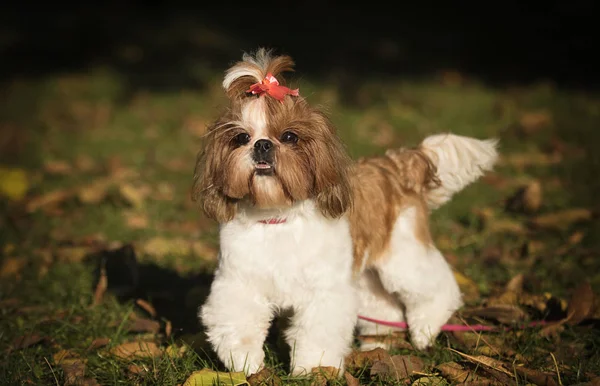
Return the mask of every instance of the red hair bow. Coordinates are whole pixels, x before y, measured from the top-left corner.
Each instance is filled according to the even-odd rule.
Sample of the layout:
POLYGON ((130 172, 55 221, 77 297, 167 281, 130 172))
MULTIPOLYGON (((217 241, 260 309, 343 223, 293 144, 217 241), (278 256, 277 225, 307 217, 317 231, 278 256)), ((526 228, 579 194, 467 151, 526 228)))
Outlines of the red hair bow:
POLYGON ((287 87, 279 85, 278 80, 270 73, 268 73, 262 82, 254 83, 246 92, 251 93, 254 95, 262 95, 265 93, 278 100, 283 103, 284 98, 286 95, 299 96, 299 89, 293 90, 287 87))

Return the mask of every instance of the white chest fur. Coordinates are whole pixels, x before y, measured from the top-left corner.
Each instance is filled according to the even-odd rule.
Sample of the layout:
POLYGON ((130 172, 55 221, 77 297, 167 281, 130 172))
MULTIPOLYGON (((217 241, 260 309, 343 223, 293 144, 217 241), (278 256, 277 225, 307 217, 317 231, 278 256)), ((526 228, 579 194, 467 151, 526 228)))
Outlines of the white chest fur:
POLYGON ((245 212, 232 221, 222 226, 220 230, 220 241, 221 249, 218 275, 233 275, 239 280, 248 284, 269 300, 275 307, 289 307, 309 300, 314 291, 324 291, 343 282, 348 283, 351 279, 352 245, 347 218, 333 220, 325 218, 316 210, 311 202, 305 202, 289 210, 275 213, 245 212), (268 218, 286 219, 284 223, 268 224, 259 221, 268 218))

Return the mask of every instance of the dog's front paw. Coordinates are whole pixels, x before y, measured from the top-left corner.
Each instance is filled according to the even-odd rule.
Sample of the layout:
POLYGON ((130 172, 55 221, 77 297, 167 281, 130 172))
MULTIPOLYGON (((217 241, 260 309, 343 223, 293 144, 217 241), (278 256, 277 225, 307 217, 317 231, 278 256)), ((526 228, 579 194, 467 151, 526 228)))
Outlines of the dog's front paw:
POLYGON ((410 340, 413 346, 418 350, 424 350, 431 346, 434 342, 437 334, 432 334, 431 330, 431 326, 425 325, 427 326, 417 327, 413 329, 411 325, 410 334, 410 340))

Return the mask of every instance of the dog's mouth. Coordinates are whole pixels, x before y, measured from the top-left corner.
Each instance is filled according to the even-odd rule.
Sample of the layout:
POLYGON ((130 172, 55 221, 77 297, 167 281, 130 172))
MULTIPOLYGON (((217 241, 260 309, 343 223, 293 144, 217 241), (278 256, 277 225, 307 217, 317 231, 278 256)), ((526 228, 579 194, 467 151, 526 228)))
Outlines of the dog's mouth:
POLYGON ((274 166, 272 163, 265 161, 259 161, 255 163, 255 171, 257 175, 267 175, 265 176, 272 175, 274 172, 274 166))

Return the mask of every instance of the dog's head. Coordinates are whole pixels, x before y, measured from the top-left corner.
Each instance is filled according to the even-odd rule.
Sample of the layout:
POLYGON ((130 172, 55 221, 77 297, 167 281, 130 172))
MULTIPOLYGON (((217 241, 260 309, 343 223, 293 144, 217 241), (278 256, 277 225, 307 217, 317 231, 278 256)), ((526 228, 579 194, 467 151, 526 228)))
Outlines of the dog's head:
POLYGON ((292 70, 294 63, 289 56, 272 56, 270 51, 261 48, 253 55, 244 55, 243 60, 232 66, 226 73, 223 86, 230 101, 229 110, 210 127, 204 139, 203 150, 199 153, 194 176, 193 198, 200 202, 205 213, 210 217, 220 222, 227 222, 234 217, 239 204, 243 202, 261 209, 288 207, 299 201, 312 199, 323 214, 328 217, 339 217, 349 208, 351 197, 348 176, 349 158, 332 125, 323 113, 311 107, 299 93, 284 86, 283 72, 292 70))

